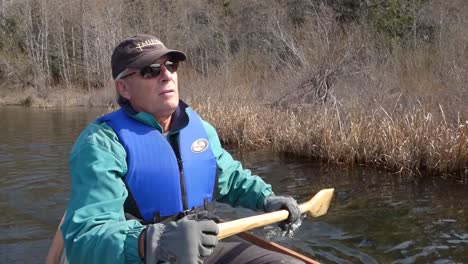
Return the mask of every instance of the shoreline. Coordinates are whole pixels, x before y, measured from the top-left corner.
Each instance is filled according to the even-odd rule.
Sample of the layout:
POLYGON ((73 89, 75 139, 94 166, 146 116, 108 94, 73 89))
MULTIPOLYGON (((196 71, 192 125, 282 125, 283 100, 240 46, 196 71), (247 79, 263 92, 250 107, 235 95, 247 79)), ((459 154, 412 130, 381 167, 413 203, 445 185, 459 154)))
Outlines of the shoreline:
MULTIPOLYGON (((274 107, 270 105, 254 103, 246 100, 222 100, 193 98, 189 96, 186 101, 207 121, 215 127, 223 143, 236 145, 241 152, 255 148, 269 148, 275 152, 315 160, 335 166, 352 169, 355 165, 379 169, 405 176, 429 176, 454 177, 464 182, 468 181, 468 119, 459 124, 448 123, 440 113, 428 112, 422 108, 391 115, 384 109, 359 109, 349 112, 336 106, 318 105, 300 108, 274 107)), ((110 111, 117 109, 112 92, 106 88, 72 100, 64 101, 65 95, 58 92, 52 98, 61 99, 54 104, 51 98, 31 99, 30 105, 20 104, 21 100, 12 101, 0 96, 0 106, 16 106, 45 108, 96 107, 105 107, 110 111), (100 98, 95 95, 100 94, 100 98)), ((31 98, 29 92, 15 98, 31 98)))

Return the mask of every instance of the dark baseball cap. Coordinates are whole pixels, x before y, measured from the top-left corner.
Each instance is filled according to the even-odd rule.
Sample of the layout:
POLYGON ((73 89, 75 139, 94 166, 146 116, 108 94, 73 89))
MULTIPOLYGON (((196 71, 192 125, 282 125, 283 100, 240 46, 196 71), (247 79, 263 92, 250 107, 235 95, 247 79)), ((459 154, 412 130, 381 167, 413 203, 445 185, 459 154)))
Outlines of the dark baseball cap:
POLYGON ((112 75, 114 79, 124 70, 127 68, 141 68, 150 65, 157 59, 165 55, 170 56, 172 60, 181 61, 186 60, 186 56, 183 52, 176 50, 166 48, 162 42, 157 38, 153 36, 145 34, 139 34, 125 39, 114 48, 111 59, 112 75))

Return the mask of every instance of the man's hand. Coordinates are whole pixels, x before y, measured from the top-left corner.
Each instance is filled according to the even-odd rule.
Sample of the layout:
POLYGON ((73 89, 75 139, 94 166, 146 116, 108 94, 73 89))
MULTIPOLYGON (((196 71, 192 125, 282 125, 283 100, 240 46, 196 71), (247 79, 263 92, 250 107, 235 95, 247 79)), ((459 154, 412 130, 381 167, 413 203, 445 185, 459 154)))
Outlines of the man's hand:
POLYGON ((289 213, 288 219, 280 223, 279 225, 282 230, 287 230, 289 226, 297 222, 300 218, 301 212, 296 200, 291 197, 279 196, 268 196, 264 201, 264 212, 271 212, 281 210, 283 209, 288 211, 289 213))
POLYGON ((218 232, 218 226, 213 220, 203 220, 199 221, 195 220, 190 216, 186 216, 178 221, 165 224, 156 224, 148 225, 146 232, 146 247, 145 264, 154 264, 161 260, 163 261, 192 264, 203 263, 203 258, 211 255, 218 242, 217 236, 218 232))

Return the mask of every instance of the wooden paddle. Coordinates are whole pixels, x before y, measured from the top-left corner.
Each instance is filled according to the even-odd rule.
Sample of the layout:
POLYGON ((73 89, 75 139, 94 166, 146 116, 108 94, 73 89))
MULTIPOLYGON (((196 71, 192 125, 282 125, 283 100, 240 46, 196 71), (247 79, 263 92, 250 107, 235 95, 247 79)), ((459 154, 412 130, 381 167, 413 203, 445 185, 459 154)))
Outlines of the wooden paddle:
MULTIPOLYGON (((231 221, 218 224, 219 230, 217 237, 221 239, 246 231, 278 222, 282 221, 288 218, 289 212, 286 210, 280 210, 274 212, 262 214, 231 221)), ((299 205, 301 213, 306 213, 313 217, 323 216, 328 210, 334 191, 333 187, 329 189, 323 189, 320 191, 308 201, 299 205)))
MULTIPOLYGON (((289 214, 287 210, 279 210, 279 211, 257 215, 218 224, 219 230, 218 239, 221 239, 253 229, 275 223, 287 219, 289 214)), ((334 191, 333 187, 330 189, 324 189, 320 191, 308 201, 299 205, 301 213, 306 213, 313 217, 317 217, 325 214, 328 210, 334 191)), ((60 264, 60 257, 63 252, 63 241, 59 225, 50 247, 46 261, 46 264, 60 264)))

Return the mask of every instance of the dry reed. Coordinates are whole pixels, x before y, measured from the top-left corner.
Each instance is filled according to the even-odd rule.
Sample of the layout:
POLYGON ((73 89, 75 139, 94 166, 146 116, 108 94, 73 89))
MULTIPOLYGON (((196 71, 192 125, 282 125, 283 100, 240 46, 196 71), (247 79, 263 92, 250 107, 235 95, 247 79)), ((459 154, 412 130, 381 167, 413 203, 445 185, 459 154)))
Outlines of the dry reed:
POLYGON ((371 111, 346 112, 336 107, 331 108, 324 106, 311 109, 296 110, 276 109, 263 105, 245 103, 241 101, 209 101, 195 105, 198 111, 217 128, 218 132, 225 143, 233 143, 244 149, 268 146, 278 152, 294 154, 347 166, 362 164, 377 166, 406 175, 410 174, 421 175, 468 175, 468 121, 455 125, 451 125, 443 121, 443 118, 436 118, 434 113, 426 112, 422 109, 416 109, 402 115, 390 116, 384 108, 371 111))

